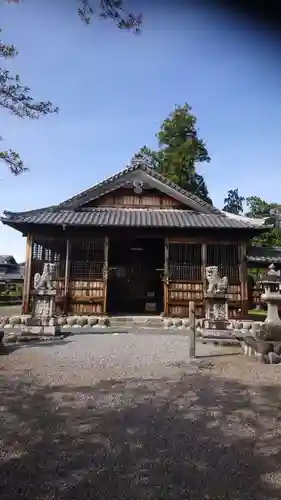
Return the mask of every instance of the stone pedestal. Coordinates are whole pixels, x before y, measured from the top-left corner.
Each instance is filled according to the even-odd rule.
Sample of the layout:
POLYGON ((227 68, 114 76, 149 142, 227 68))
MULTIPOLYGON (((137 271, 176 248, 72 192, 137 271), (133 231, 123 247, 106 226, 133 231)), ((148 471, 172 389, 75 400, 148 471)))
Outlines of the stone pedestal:
POLYGON ((39 320, 41 325, 49 326, 50 317, 51 319, 54 315, 55 309, 55 300, 56 290, 52 289, 40 289, 34 293, 33 315, 32 319, 39 320))
POLYGON ((252 332, 252 336, 245 338, 245 346, 244 353, 251 356, 252 351, 260 358, 262 362, 273 364, 281 363, 281 321, 279 317, 278 308, 281 304, 280 283, 280 271, 276 271, 274 265, 272 264, 268 267, 268 272, 265 278, 258 283, 264 286, 264 293, 261 297, 262 301, 267 304, 267 316, 265 322, 261 324, 259 328, 252 332))
POLYGON ((264 287, 264 293, 261 297, 261 300, 267 304, 267 316, 264 323, 261 327, 257 335, 260 340, 271 341, 281 341, 281 321, 279 315, 278 309, 281 304, 280 283, 280 271, 276 271, 273 264, 269 266, 267 276, 260 282, 264 287))
POLYGON ((228 308, 227 297, 226 293, 219 292, 212 294, 208 292, 204 294, 206 311, 205 314, 205 318, 203 322, 203 326, 207 329, 224 330, 227 328, 228 320, 228 308))

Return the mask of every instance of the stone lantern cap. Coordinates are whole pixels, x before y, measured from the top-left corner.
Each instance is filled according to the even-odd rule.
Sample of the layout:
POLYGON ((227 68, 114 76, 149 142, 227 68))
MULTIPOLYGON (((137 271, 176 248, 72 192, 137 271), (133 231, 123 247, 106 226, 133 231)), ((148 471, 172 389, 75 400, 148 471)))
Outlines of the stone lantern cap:
POLYGON ((264 285, 273 283, 274 282, 281 282, 280 270, 277 271, 275 268, 274 264, 271 264, 268 268, 267 274, 266 274, 265 278, 260 280, 258 283, 260 283, 264 285))

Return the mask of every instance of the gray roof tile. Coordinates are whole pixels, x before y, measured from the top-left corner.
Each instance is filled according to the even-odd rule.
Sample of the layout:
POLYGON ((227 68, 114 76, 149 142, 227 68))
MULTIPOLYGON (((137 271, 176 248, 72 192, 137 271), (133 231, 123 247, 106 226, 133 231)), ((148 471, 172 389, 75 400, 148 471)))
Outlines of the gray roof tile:
POLYGON ((146 173, 151 177, 159 181, 164 185, 174 190, 182 195, 186 198, 186 201, 191 200, 196 203, 204 209, 211 213, 221 214, 221 211, 200 198, 194 194, 185 190, 175 183, 171 181, 155 170, 143 164, 138 164, 128 167, 121 171, 90 188, 81 192, 59 204, 58 207, 67 209, 75 205, 83 204, 87 200, 96 199, 110 192, 117 187, 119 187, 123 184, 118 184, 120 181, 125 182, 127 175, 133 172, 141 171, 146 173))
POLYGON ((69 210, 59 210, 41 211, 22 213, 18 214, 6 213, 6 217, 2 217, 2 222, 9 225, 26 224, 39 224, 56 225, 110 227, 162 227, 185 228, 232 228, 243 229, 256 227, 244 221, 232 219, 223 215, 198 213, 187 210, 163 209, 140 209, 118 208, 98 208, 77 211, 69 210))
POLYGON ((16 262, 13 256, 11 255, 0 255, 0 264, 13 265, 17 264, 16 263, 16 262))
POLYGON ((267 263, 269 264, 274 263, 281 263, 281 247, 256 246, 251 246, 253 247, 250 247, 248 252, 247 259, 248 262, 267 263))

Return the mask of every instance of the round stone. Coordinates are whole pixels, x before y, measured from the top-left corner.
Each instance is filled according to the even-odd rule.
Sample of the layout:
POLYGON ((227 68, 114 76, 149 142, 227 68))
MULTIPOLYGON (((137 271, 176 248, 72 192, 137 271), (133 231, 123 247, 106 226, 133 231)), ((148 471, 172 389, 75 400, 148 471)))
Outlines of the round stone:
POLYGON ((274 352, 279 355, 281 355, 281 344, 275 344, 274 347, 274 352))
POLYGON ((13 325, 21 324, 21 317, 19 316, 11 316, 9 319, 9 321, 10 325, 15 326, 13 325))
POLYGON ((61 316, 59 317, 58 318, 58 324, 59 326, 63 326, 67 324, 67 320, 66 317, 62 316, 61 316))
POLYGON ((185 318, 184 320, 183 318, 183 325, 186 329, 187 328, 191 325, 190 324, 189 318, 185 318))
POLYGON ((173 325, 177 328, 182 326, 182 319, 178 318, 176 318, 175 320, 174 318, 173 325))
POLYGON ((102 327, 110 326, 109 325, 109 319, 106 317, 100 317, 98 320, 98 325, 102 327))
POLYGON ((274 352, 269 352, 268 356, 270 364, 276 364, 280 363, 281 359, 281 356, 274 352))
POLYGON ((261 362, 265 364, 269 364, 270 363, 269 358, 270 357, 266 354, 262 354, 261 357, 261 362))
POLYGON ((98 324, 98 318, 93 316, 92 316, 88 318, 88 324, 89 326, 93 326, 98 324))
POLYGON ((77 317, 75 316, 69 316, 67 319, 67 324, 72 327, 73 326, 75 325, 77 321, 77 317))
POLYGON ((173 325, 173 320, 169 318, 165 318, 164 321, 164 328, 171 328, 173 325))
POLYGON ((264 355, 266 355, 273 351, 273 344, 269 343, 266 343, 262 341, 256 341, 256 351, 261 354, 264 355))
POLYGON ((77 319, 77 323, 78 325, 83 327, 84 326, 88 323, 88 318, 84 316, 79 317, 77 319))

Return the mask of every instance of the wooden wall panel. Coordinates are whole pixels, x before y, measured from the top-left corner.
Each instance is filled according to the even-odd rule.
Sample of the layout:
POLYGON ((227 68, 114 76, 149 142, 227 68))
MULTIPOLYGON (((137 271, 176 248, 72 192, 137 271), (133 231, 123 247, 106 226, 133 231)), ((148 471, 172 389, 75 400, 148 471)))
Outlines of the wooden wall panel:
POLYGON ((105 238, 89 238, 87 239, 73 239, 70 246, 69 265, 68 301, 69 307, 68 313, 79 315, 90 315, 105 313, 105 306, 106 288, 104 282, 104 264, 105 252, 104 248, 105 242, 105 238))
POLYGON ((172 240, 169 240, 169 262, 167 302, 167 315, 178 316, 184 317, 188 315, 189 301, 195 301, 196 317, 203 317, 205 312, 204 299, 204 293, 207 288, 207 283, 205 277, 205 266, 217 265, 219 268, 220 277, 227 276, 229 281, 228 291, 229 303, 229 315, 232 319, 241 317, 241 313, 243 300, 244 283, 241 283, 239 271, 240 267, 240 252, 239 245, 231 244, 203 244, 172 240))
POLYGON ((201 244, 191 243, 176 242, 168 240, 168 273, 167 296, 167 306, 166 308, 168 316, 177 317, 188 317, 189 311, 189 301, 195 301, 195 310, 197 317, 202 317, 204 313, 202 269, 202 253, 201 244))
POLYGON ((87 207, 95 206, 112 207, 124 207, 147 208, 161 208, 165 209, 172 208, 183 208, 188 209, 183 204, 172 198, 162 193, 155 190, 145 190, 140 194, 134 193, 133 189, 119 189, 87 204, 87 207))

